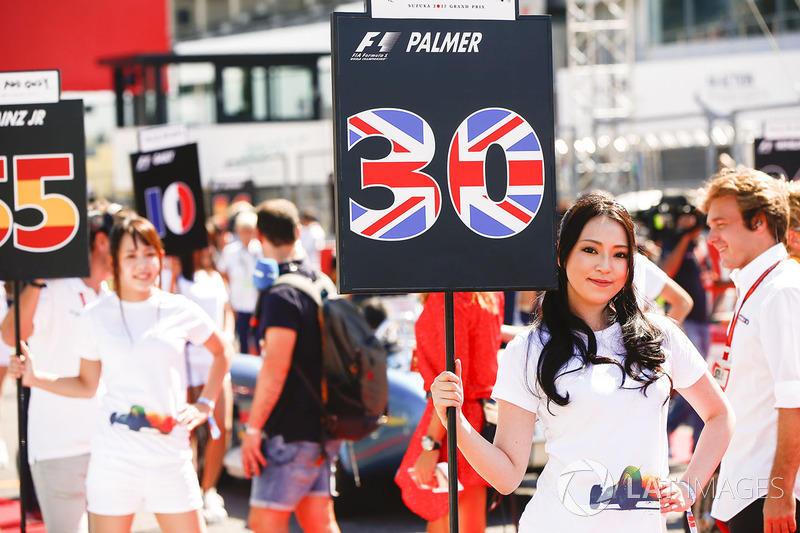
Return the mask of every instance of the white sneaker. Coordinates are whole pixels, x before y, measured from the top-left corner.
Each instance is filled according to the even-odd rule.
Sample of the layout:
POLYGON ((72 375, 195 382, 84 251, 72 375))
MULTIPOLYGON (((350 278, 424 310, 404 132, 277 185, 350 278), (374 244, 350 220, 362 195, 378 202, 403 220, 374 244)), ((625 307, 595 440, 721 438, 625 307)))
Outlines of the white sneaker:
POLYGON ((224 506, 224 500, 217 492, 215 488, 211 488, 204 493, 203 498, 203 512, 205 519, 208 524, 213 524, 223 522, 228 518, 228 514, 224 506))

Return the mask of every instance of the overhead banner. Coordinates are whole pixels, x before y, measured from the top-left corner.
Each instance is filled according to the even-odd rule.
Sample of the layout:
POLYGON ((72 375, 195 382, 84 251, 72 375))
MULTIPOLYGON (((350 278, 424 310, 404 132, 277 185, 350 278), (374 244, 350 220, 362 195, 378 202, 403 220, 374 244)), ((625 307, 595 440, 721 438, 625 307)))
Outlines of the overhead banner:
POLYGON ((363 15, 333 13, 337 253, 337 282, 342 293, 550 289, 556 285, 555 234, 556 227, 551 29, 549 16, 522 17, 514 21, 373 19, 363 15))
POLYGON ((795 138, 791 139, 755 139, 755 167, 760 170, 768 174, 778 177, 782 176, 790 181, 800 179, 800 138, 795 138))
POLYGON ((89 275, 87 208, 87 194, 83 105, 82 100, 67 100, 56 103, 0 106, 0 258, 0 280, 20 280, 42 278, 84 277, 89 275))
POLYGON ((156 228, 162 240, 167 255, 177 255, 208 247, 203 194, 200 183, 197 143, 183 146, 156 151, 131 154, 131 161, 133 177, 135 207, 137 212, 151 221, 156 228))

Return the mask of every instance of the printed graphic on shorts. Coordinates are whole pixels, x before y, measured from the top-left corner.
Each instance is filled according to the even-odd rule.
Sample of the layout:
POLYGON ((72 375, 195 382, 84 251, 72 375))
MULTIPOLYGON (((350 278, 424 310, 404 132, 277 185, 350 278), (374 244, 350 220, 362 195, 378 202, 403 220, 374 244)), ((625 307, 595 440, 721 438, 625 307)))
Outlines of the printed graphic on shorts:
POLYGON ((595 461, 586 459, 573 462, 567 466, 558 479, 558 496, 565 508, 575 515, 587 517, 609 510, 659 510, 659 476, 643 475, 638 467, 632 466, 626 467, 617 479, 605 466, 595 461))
POLYGON ((146 412, 143 406, 133 405, 128 413, 111 413, 110 420, 110 424, 119 424, 127 426, 130 430, 137 431, 144 429, 151 429, 156 430, 163 434, 169 434, 177 423, 176 419, 170 416, 150 412, 146 412))

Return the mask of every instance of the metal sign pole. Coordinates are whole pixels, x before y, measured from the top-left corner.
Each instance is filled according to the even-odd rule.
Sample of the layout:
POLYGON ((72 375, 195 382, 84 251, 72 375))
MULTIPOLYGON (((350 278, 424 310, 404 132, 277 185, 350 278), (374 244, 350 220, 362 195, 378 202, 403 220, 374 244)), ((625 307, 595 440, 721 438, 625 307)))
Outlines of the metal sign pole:
MULTIPOLYGON (((19 462, 18 467, 20 482, 20 529, 21 533, 25 533, 26 527, 27 498, 29 487, 27 487, 28 476, 24 475, 24 469, 28 467, 27 440, 27 411, 25 399, 25 388, 22 384, 22 378, 16 379, 17 395, 18 426, 19 448, 18 458, 19 462)), ((20 280, 14 280, 13 284, 14 290, 14 309, 15 331, 15 342, 16 354, 21 354, 20 311, 21 284, 20 280)))
MULTIPOLYGON (((450 533, 458 533, 459 529, 458 508, 458 480, 457 457, 456 412, 454 407, 448 407, 447 412, 447 441, 448 463, 449 503, 449 515, 450 533)), ((445 328, 446 350, 446 371, 455 372, 454 308, 454 297, 453 292, 445 292, 445 328)))

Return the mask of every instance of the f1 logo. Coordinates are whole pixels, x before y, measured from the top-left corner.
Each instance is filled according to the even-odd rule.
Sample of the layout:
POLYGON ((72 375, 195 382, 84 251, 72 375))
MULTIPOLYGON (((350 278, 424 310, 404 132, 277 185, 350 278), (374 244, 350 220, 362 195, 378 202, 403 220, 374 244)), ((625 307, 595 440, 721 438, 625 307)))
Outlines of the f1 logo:
MULTIPOLYGON (((400 32, 386 32, 378 44, 381 53, 388 53, 394 46, 400 36, 400 32)), ((367 47, 373 46, 375 37, 376 38, 384 32, 375 32, 371 31, 366 33, 356 50, 356 52, 364 52, 367 47)))

